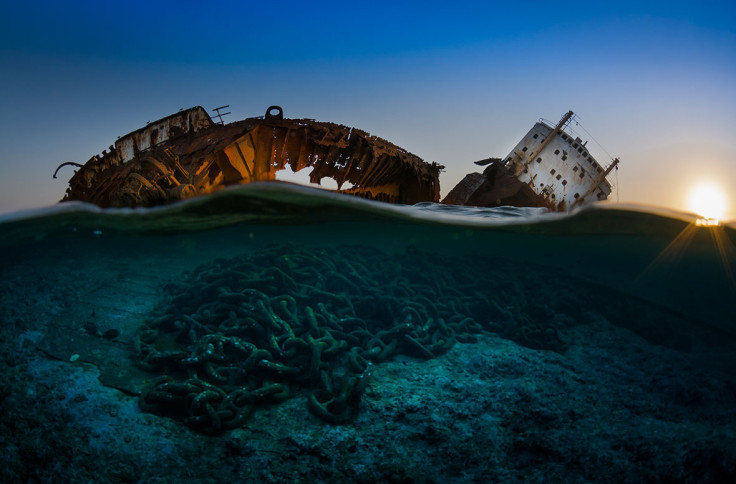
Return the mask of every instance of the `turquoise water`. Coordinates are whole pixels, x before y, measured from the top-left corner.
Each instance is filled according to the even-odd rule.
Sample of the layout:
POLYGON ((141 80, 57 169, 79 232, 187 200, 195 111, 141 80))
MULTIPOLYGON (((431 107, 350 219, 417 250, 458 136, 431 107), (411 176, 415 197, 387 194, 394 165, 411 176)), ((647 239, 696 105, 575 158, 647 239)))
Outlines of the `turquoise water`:
POLYGON ((171 207, 145 210, 102 210, 83 204, 62 205, 35 212, 3 216, 1 244, 10 265, 31 254, 33 259, 50 255, 49 266, 62 259, 92 263, 98 255, 112 260, 121 254, 161 258, 177 269, 189 269, 211 258, 247 253, 272 244, 289 243, 304 247, 333 247, 345 245, 363 245, 394 253, 412 246, 440 257, 455 256, 503 259, 521 266, 526 263, 548 265, 556 274, 572 276, 595 285, 652 302, 732 334, 736 333, 736 298, 734 294, 734 243, 736 228, 731 224, 714 228, 694 226, 696 219, 685 214, 635 207, 600 206, 567 216, 545 213, 540 209, 512 208, 489 209, 423 204, 414 207, 386 205, 290 185, 256 185, 171 207))
MULTIPOLYGON (((654 369, 680 360, 694 374, 710 374, 710 387, 720 389, 717 418, 698 420, 701 436, 722 428, 724 443, 702 444, 726 463, 683 464, 678 477, 708 466, 718 469, 713 479, 733 471, 729 446, 733 441, 733 421, 724 429, 722 420, 736 401, 736 376, 731 365, 736 342, 736 229, 732 226, 700 227, 692 216, 637 207, 601 206, 566 215, 516 208, 484 209, 424 204, 412 207, 391 206, 284 184, 255 184, 170 207, 141 210, 102 210, 86 205, 63 205, 31 213, 6 215, 0 223, 3 323, 8 347, 18 348, 31 340, 42 356, 69 365, 87 363, 99 370, 102 385, 120 390, 157 423, 215 437, 234 431, 248 432, 257 416, 293 405, 319 425, 349 427, 375 417, 380 388, 391 388, 391 379, 381 373, 402 361, 410 361, 414 372, 438 371, 433 362, 465 360, 470 373, 493 340, 536 358, 560 358, 575 367, 577 354, 594 345, 585 335, 593 322, 603 328, 596 334, 620 335, 654 369), (660 350, 668 355, 666 364, 657 361, 660 350)), ((515 470, 538 448, 531 445, 522 456, 506 454, 515 470)), ((624 360, 628 350, 608 348, 606 357, 624 360)), ((637 392, 638 403, 648 398, 640 384, 630 384, 637 392)), ((483 426, 487 415, 469 415, 473 425, 483 426)), ((558 458, 543 452, 533 458, 556 463, 558 458)), ((600 378, 618 386, 621 378, 601 373, 600 378)), ((506 438, 520 438, 511 425, 506 438)), ((694 404, 694 412, 715 412, 694 404)), ((609 398, 613 409, 621 390, 609 398)), ((683 432, 682 445, 694 441, 683 432)), ((611 419, 609 435, 619 425, 611 419)), ((595 433, 590 442, 605 440, 595 433)))

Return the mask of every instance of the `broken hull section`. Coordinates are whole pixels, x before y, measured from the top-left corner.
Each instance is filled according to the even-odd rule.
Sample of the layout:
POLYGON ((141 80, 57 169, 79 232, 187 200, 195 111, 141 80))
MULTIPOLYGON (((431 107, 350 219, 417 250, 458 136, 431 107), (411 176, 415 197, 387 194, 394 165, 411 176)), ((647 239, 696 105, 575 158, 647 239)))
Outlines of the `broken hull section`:
POLYGON ((488 207, 510 206, 523 207, 544 207, 554 211, 558 207, 543 196, 539 195, 527 184, 521 181, 502 164, 501 160, 493 160, 482 173, 470 173, 454 187, 442 201, 443 204, 488 207))
POLYGON ((426 163, 420 158, 385 140, 358 129, 309 119, 284 119, 281 107, 271 105, 263 117, 250 118, 225 125, 214 123, 200 106, 163 118, 121 138, 107 151, 93 157, 78 170, 71 179, 63 201, 75 200, 93 203, 102 207, 129 207, 162 205, 213 192, 228 186, 276 179, 276 172, 289 168, 295 172, 311 167, 310 182, 317 183, 326 176, 337 182, 339 192, 380 201, 409 204, 439 201, 439 173, 444 167, 436 163, 426 163))

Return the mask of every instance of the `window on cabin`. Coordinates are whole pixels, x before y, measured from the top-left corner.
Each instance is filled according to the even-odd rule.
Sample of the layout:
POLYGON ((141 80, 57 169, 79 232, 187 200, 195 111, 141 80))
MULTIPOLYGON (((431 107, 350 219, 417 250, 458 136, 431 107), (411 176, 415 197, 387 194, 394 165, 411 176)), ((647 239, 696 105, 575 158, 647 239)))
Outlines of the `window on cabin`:
POLYGON ((559 149, 555 150, 555 155, 559 155, 560 151, 559 149))
POLYGON ((576 148, 574 149, 578 148, 578 144, 576 143, 574 143, 573 146, 573 148, 576 148))
POLYGON ((524 152, 526 152, 528 148, 527 147, 523 147, 522 150, 524 152))
POLYGON ((538 134, 534 134, 533 138, 536 139, 538 138, 538 134))
POLYGON ((575 193, 574 196, 575 199, 578 199, 580 197, 579 193, 575 193))
POLYGON ((542 160, 541 157, 538 157, 536 161, 538 162, 536 163, 541 163, 542 160))
POLYGON ((560 180, 561 178, 561 174, 558 174, 556 177, 557 180, 560 180))
POLYGON ((564 186, 567 184, 567 180, 563 180, 562 183, 563 187, 564 186))
POLYGON ((553 168, 550 172, 550 174, 554 175, 556 172, 555 168, 554 170, 553 168))
POLYGON ((563 161, 567 159, 567 155, 563 155, 561 159, 563 160, 563 161))
POLYGON ((577 172, 578 170, 578 166, 575 166, 573 169, 574 172, 577 172))
POLYGON ((579 174, 580 179, 583 179, 585 174, 584 173, 580 173, 580 176, 579 174))

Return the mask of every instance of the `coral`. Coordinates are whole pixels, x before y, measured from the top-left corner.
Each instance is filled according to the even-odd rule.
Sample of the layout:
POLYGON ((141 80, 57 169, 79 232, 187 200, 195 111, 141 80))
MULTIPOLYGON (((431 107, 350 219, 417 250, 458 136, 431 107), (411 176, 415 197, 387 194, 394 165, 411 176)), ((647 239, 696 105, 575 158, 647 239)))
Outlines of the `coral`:
MULTIPOLYGON (((169 287, 171 298, 142 326, 136 341, 140 366, 163 376, 139 398, 143 410, 176 418, 203 432, 213 433, 241 426, 256 406, 279 401, 306 390, 309 411, 334 425, 354 418, 362 395, 370 379, 372 366, 399 354, 428 359, 449 351, 456 342, 474 342, 478 333, 498 330, 487 318, 500 309, 489 288, 480 282, 487 281, 490 268, 471 259, 434 258, 411 247, 403 254, 389 255, 375 249, 348 247, 325 250, 274 246, 249 255, 202 265, 180 283, 169 287)), ((544 336, 546 329, 531 323, 517 330, 535 342, 544 336)), ((506 320, 530 321, 523 313, 514 319, 505 310, 506 320)))

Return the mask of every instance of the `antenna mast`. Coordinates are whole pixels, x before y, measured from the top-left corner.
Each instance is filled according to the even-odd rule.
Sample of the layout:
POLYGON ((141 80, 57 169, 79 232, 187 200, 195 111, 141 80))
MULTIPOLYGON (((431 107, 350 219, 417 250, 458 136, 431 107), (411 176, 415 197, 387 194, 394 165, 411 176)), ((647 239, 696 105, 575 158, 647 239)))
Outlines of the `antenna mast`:
POLYGON ((216 112, 216 115, 219 119, 219 124, 224 125, 224 120, 223 122, 222 116, 224 116, 232 113, 230 112, 221 113, 220 111, 229 107, 229 105, 226 105, 212 109, 216 112))

